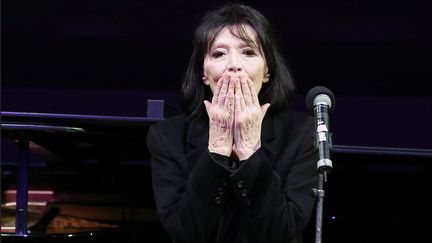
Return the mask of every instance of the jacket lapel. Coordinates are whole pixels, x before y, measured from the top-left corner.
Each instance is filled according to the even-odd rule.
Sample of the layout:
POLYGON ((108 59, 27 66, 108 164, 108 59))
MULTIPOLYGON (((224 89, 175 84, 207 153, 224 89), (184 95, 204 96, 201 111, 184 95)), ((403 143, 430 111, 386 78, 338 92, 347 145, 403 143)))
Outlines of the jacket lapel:
POLYGON ((263 121, 262 126, 261 142, 264 143, 269 143, 275 136, 275 130, 274 117, 272 116, 267 116, 269 117, 265 117, 263 121))
POLYGON ((189 121, 188 123, 186 137, 186 153, 187 165, 188 171, 193 170, 192 169, 203 153, 208 151, 208 126, 207 122, 201 119, 195 118, 189 121))

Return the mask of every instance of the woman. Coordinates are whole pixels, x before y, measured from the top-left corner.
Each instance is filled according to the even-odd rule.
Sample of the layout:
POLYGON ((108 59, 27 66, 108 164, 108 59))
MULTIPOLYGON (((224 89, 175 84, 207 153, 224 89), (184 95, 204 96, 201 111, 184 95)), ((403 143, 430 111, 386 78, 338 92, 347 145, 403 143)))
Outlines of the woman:
POLYGON ((278 52, 268 21, 257 11, 247 6, 236 4, 229 4, 206 15, 197 29, 194 38, 194 50, 183 83, 182 89, 185 100, 185 114, 170 118, 151 127, 147 139, 147 144, 152 156, 152 176, 156 205, 162 224, 174 242, 257 242, 261 243, 282 242, 302 242, 302 232, 312 213, 315 200, 312 190, 318 182, 316 168, 317 152, 313 144, 313 121, 310 117, 288 110, 288 105, 294 89, 292 80, 283 59, 278 52))

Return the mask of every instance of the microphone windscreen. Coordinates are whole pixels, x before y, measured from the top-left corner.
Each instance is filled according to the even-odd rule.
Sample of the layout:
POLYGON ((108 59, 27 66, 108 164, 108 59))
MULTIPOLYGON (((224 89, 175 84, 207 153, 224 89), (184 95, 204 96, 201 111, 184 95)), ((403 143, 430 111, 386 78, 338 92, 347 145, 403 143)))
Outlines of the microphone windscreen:
POLYGON ((311 89, 310 89, 306 96, 306 104, 307 108, 311 111, 313 111, 314 107, 314 102, 315 98, 319 95, 326 95, 330 98, 331 102, 329 109, 330 108, 334 108, 335 104, 335 97, 332 91, 329 89, 323 86, 317 86, 311 89))

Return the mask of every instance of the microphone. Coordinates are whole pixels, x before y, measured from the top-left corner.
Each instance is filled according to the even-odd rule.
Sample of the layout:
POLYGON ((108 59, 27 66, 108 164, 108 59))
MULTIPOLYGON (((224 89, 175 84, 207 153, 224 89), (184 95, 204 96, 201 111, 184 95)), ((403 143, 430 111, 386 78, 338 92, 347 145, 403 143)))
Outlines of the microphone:
POLYGON ((330 154, 333 147, 332 142, 331 134, 329 130, 329 115, 330 111, 334 108, 335 104, 335 98, 333 92, 327 88, 322 86, 316 86, 309 91, 306 96, 306 105, 309 110, 314 113, 316 132, 316 136, 315 145, 319 150, 319 160, 317 163, 317 169, 320 173, 324 173, 326 176, 326 173, 331 171, 332 167, 332 163, 330 154))

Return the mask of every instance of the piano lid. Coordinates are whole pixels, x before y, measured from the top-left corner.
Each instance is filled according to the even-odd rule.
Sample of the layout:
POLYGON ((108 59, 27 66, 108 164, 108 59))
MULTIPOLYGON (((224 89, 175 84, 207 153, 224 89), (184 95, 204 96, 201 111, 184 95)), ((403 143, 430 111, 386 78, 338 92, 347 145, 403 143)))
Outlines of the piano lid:
POLYGON ((107 116, 72 114, 38 113, 28 112, 1 112, 2 121, 1 126, 4 136, 14 140, 25 139, 29 141, 31 147, 40 151, 45 150, 57 155, 57 158, 61 158, 73 161, 99 159, 101 155, 112 160, 119 159, 126 160, 142 159, 146 151, 146 147, 145 140, 148 128, 153 124, 164 119, 162 118, 107 116))

